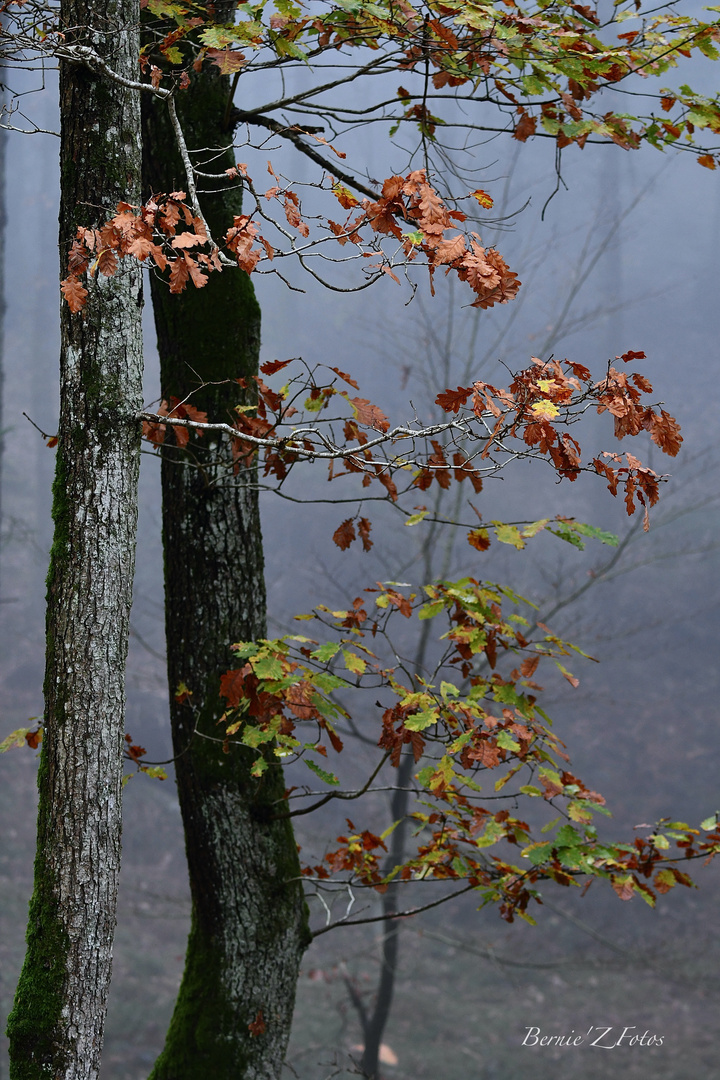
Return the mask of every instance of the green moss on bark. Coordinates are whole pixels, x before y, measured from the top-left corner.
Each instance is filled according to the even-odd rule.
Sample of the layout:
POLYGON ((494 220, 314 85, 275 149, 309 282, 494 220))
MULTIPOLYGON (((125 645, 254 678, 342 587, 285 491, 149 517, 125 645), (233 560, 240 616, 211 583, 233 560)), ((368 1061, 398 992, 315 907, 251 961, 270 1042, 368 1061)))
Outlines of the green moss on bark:
MULTIPOLYGON (((39 842, 35 860, 35 886, 29 909, 26 957, 16 992, 13 1009, 8 1019, 7 1034, 10 1041, 10 1080, 42 1080, 59 1075, 58 1066, 63 1067, 55 1041, 61 1020, 65 989, 69 941, 58 915, 54 897, 55 891, 46 862, 44 845, 39 842)), ((43 805, 43 793, 46 789, 47 751, 43 745, 38 781, 41 799, 40 812, 41 833, 48 816, 48 807, 43 805)))

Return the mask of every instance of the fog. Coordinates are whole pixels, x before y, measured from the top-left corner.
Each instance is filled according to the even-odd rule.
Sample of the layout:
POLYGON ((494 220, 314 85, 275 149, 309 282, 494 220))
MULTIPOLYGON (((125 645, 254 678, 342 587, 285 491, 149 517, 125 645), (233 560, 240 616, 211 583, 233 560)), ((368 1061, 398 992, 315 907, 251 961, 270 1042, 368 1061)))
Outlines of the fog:
MULTIPOLYGON (((534 355, 570 356, 602 376, 607 360, 632 348, 648 355, 638 366, 682 425, 685 442, 678 460, 660 459, 648 442, 639 455, 668 477, 647 535, 636 530, 613 571, 601 573, 609 551, 590 544, 584 553, 547 536, 520 553, 498 545, 481 555, 459 538, 452 551, 451 572, 507 582, 548 611, 591 579, 594 583, 551 623, 600 661, 574 664, 580 687, 548 683, 549 708, 579 776, 605 795, 614 814, 605 834, 626 839, 635 825, 665 816, 694 824, 717 810, 718 711, 717 292, 720 243, 718 179, 687 155, 594 146, 564 152, 561 190, 547 203, 555 185, 553 146, 528 143, 515 155, 499 140, 477 150, 483 188, 505 193, 510 221, 481 228, 524 282, 520 310, 472 311, 460 289, 441 283, 433 299, 420 275, 417 295, 387 279, 360 293, 334 294, 295 273, 299 294, 271 276, 256 282, 263 313, 263 360, 298 357, 352 371, 366 396, 398 422, 429 413, 434 395, 465 375, 504 384, 500 359, 516 371, 534 355)), ((715 868, 694 867, 699 890, 675 890, 650 911, 638 897, 624 904, 597 882, 583 900, 577 890, 547 889, 537 928, 504 925, 490 909, 477 913, 471 901, 425 917, 404 931, 402 980, 385 1040, 397 1058, 387 1077, 492 1080, 607 1077, 720 1078, 715 1035, 718 1000, 715 868), (662 1046, 571 1051, 521 1045, 529 1026, 559 1034, 600 1024, 658 1032, 662 1046)), ((42 712, 44 584, 51 533, 50 496, 54 457, 33 425, 52 435, 57 424, 57 138, 7 135, 2 496, 0 571, 2 737, 42 712)), ((160 1048, 181 972, 189 908, 174 784, 137 776, 127 785, 123 890, 103 1078, 142 1080, 160 1048)), ((266 492, 262 504, 271 633, 286 631, 294 613, 344 602, 379 579, 418 581, 419 545, 386 506, 370 504, 376 544, 370 554, 333 547, 331 533, 353 510, 311 500, 359 495, 309 465, 288 486, 295 503, 266 492)), ((164 673, 159 462, 143 457, 140 528, 128 679, 127 729, 155 760, 171 756, 164 673)), ((342 930, 321 938, 307 953, 290 1060, 302 1077, 324 1077, 346 1064, 359 1030, 344 988, 344 972, 364 986, 375 968, 374 931, 342 930)), ((6 1019, 21 961, 34 843, 35 754, 24 748, 0 757, 0 884, 0 1009, 6 1019)), ((550 471, 518 463, 478 497, 484 517, 514 520, 565 514, 625 535, 631 524, 598 478, 557 484, 550 471)), ((300 844, 320 851, 343 823, 342 815, 328 814, 299 830, 300 844)), ((607 415, 589 422, 583 449, 615 449, 607 415)), ((147 310, 147 402, 160 394, 151 316, 147 310)), ((372 137, 362 136, 355 156, 380 176, 385 163, 372 137)), ((52 90, 31 103, 40 126, 55 127, 52 90)), ((294 168, 300 181, 313 175, 303 162, 294 168)))

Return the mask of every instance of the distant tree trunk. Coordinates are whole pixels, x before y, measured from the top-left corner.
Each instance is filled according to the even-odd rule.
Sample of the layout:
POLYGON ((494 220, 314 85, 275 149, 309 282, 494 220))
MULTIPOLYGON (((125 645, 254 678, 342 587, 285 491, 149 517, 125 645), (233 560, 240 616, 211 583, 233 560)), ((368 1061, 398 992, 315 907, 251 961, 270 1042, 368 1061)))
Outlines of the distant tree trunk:
MULTIPOLYGON (((125 266, 113 277, 94 280, 84 312, 72 315, 64 303, 61 318, 61 401, 53 512, 55 528, 48 584, 45 722, 39 781, 40 796, 34 894, 30 906, 27 953, 8 1027, 12 1080, 94 1080, 98 1073, 111 968, 120 854, 124 718, 124 680, 135 551, 140 427, 135 417, 142 403, 141 273, 138 264, 125 266)), ((79 225, 96 225, 121 198, 136 201, 140 190, 140 109, 138 93, 64 61, 60 67, 61 161, 60 257, 65 276, 68 249, 79 225)), ((137 0, 63 0, 61 18, 70 40, 89 42, 126 79, 137 77, 139 5, 137 0)))
MULTIPOLYGON (((255 468, 244 468, 234 477, 229 448, 206 436, 192 439, 186 451, 170 444, 163 449, 162 471, 167 651, 173 740, 192 896, 192 918, 184 975, 164 1049, 153 1070, 152 1080, 240 1079, 273 1080, 280 1075, 290 1030, 300 958, 309 939, 295 841, 289 820, 271 820, 284 793, 283 773, 276 762, 259 782, 249 772, 256 754, 236 745, 223 754, 217 721, 225 707, 218 690, 221 673, 235 666, 229 644, 266 635, 263 557, 255 468), (181 682, 193 692, 183 704, 174 697, 181 682)), ((233 269, 211 275, 205 288, 170 296, 166 282, 152 278, 152 294, 161 363, 161 394, 183 399, 202 382, 208 382, 190 401, 215 419, 234 422, 236 404, 254 399, 234 381, 257 373, 261 314, 248 275, 233 269)), ((189 147, 204 147, 205 171, 219 172, 235 163, 231 152, 217 152, 233 141, 224 123, 230 92, 229 79, 207 65, 176 102, 189 147)), ((183 186, 183 173, 163 103, 144 100, 145 192, 166 192, 183 186)), ((240 191, 223 191, 204 198, 204 211, 214 235, 224 233, 240 210, 240 191)), ((217 19, 230 18, 234 5, 215 5, 217 19)))
MULTIPOLYGON (((5 444, 3 418, 4 414, 4 398, 5 358, 4 354, 6 303, 5 290, 5 257, 7 220, 6 213, 6 159, 7 131, 0 129, 0 545, 2 545, 4 527, 2 507, 3 465, 5 444)), ((5 88, 0 86, 0 112, 5 103, 6 97, 5 88)), ((2 603, 2 580, 0 576, 0 603, 2 603)))

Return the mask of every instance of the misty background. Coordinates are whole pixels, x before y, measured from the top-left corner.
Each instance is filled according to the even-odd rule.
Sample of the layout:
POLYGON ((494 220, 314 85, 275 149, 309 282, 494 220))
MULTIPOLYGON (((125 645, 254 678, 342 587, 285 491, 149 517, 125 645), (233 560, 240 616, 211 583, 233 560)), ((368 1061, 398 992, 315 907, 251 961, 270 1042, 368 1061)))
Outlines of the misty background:
MULTIPOLYGON (((451 554, 451 576, 470 574, 510 585, 554 614, 551 626, 600 660, 571 665, 581 684, 574 691, 561 679, 547 681, 547 708, 571 754, 573 771, 605 796, 613 814, 605 835, 627 840, 634 825, 666 816, 695 825, 720 808, 717 639, 719 634, 717 301, 720 231, 718 178, 687 155, 603 146, 571 147, 562 155, 564 185, 541 213, 556 183, 552 140, 518 146, 505 139, 476 147, 478 181, 513 218, 480 228, 485 245, 495 244, 524 284, 517 301, 489 312, 471 310, 461 289, 441 283, 433 300, 423 281, 415 298, 388 278, 357 294, 331 294, 297 272, 301 295, 270 275, 254 281, 263 312, 262 361, 294 357, 343 368, 393 421, 429 416, 435 393, 479 377, 504 386, 509 369, 525 367, 531 355, 569 357, 602 376, 608 359, 632 349, 648 355, 636 365, 683 427, 684 447, 675 461, 653 454, 650 444, 630 448, 658 471, 671 473, 646 535, 635 529, 616 565, 602 572, 613 550, 590 544, 585 552, 543 536, 520 553, 498 544, 482 555, 467 546, 461 530, 451 554)), ((477 913, 471 899, 442 907, 403 927, 400 982, 385 1040, 397 1063, 386 1065, 386 1077, 407 1080, 519 1080, 531 1070, 538 1080, 608 1077, 621 1069, 629 1078, 720 1078, 716 1032, 719 998, 716 867, 690 866, 698 890, 673 889, 652 911, 637 897, 625 904, 597 881, 582 900, 577 889, 546 888, 536 927, 503 923, 491 908, 477 913), (585 1033, 592 1024, 663 1035, 663 1046, 571 1049, 521 1046, 530 1025, 550 1034, 585 1033)), ((0 557, 0 739, 41 713, 44 657, 44 581, 51 538, 50 493, 55 456, 23 413, 48 434, 56 432, 58 391, 57 138, 4 133, 5 171, 2 522, 0 557)), ((189 909, 180 818, 173 784, 136 776, 125 788, 124 869, 103 1074, 104 1080, 143 1080, 161 1047, 183 966, 189 909)), ((262 504, 271 635, 281 633, 314 604, 342 605, 380 578, 419 583, 423 524, 408 530, 386 505, 369 504, 375 548, 340 552, 331 542, 333 530, 356 510, 359 487, 328 482, 323 468, 305 467, 287 490, 298 503, 266 493, 262 504), (343 506, 311 501, 354 497, 343 506)), ((345 980, 369 990, 377 973, 376 928, 338 929, 320 938, 306 953, 289 1062, 300 1078, 349 1075, 360 1037, 345 980)), ((143 456, 140 526, 128 680, 127 730, 153 760, 171 756, 164 654, 159 461, 143 456)), ((25 747, 0 757, 0 1018, 3 1028, 22 960, 35 837, 36 754, 25 747)), ((632 524, 598 477, 556 484, 551 471, 518 463, 475 500, 485 519, 518 520, 565 514, 626 536, 632 524)), ((298 840, 310 862, 345 827, 342 810, 298 819, 298 840)), ((383 140, 359 134, 352 157, 379 180, 397 167, 383 140)), ((580 439, 584 452, 616 448, 607 416, 590 419, 580 439)), ((160 397, 151 310, 147 306, 146 403, 160 397)), ((56 128, 54 93, 49 89, 25 102, 38 126, 56 128)), ((287 174, 309 182, 315 173, 288 157, 287 174)), ((4 1041, 0 1077, 8 1076, 4 1041)))

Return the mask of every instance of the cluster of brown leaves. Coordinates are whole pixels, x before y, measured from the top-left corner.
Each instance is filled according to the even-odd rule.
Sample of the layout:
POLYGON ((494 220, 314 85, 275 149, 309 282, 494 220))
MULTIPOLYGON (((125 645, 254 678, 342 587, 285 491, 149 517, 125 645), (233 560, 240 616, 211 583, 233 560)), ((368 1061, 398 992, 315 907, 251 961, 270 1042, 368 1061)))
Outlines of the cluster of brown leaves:
MULTIPOLYGON (((197 409, 187 401, 181 401, 172 395, 169 401, 162 399, 156 411, 157 415, 181 419, 185 419, 200 423, 208 423, 207 413, 197 409)), ((167 434, 167 429, 169 425, 144 421, 142 425, 142 434, 145 439, 157 447, 164 444, 167 434)), ((188 444, 190 437, 190 428, 172 424, 176 446, 184 449, 188 444)), ((202 437, 202 429, 196 429, 197 436, 202 437)))
MULTIPOLYGON (((491 415, 495 418, 493 429, 480 456, 484 459, 499 440, 518 437, 529 447, 536 448, 549 458, 560 477, 574 481, 583 470, 591 469, 607 478, 609 491, 616 496, 619 484, 624 487, 628 514, 634 513, 636 497, 645 509, 645 524, 647 528, 647 508, 657 503, 659 476, 632 454, 625 453, 625 465, 619 455, 608 452, 594 458, 589 466, 582 465, 580 444, 568 433, 558 431, 557 420, 572 421, 574 409, 589 401, 596 403, 598 413, 609 411, 614 417, 614 431, 618 439, 645 431, 664 453, 674 457, 679 451, 682 439, 677 421, 664 410, 642 403, 642 394, 652 394, 652 384, 640 373, 629 374, 609 366, 606 378, 594 383, 590 371, 583 365, 565 360, 564 365, 552 358, 546 362, 534 357, 530 366, 515 375, 507 391, 480 380, 470 386, 447 390, 437 396, 436 402, 444 411, 457 414, 462 410, 480 417, 491 415)), ((628 352, 617 358, 627 362, 645 358, 644 352, 628 352)))
POLYGON ((184 290, 189 280, 198 288, 206 284, 208 272, 222 269, 217 251, 212 248, 208 251, 197 250, 208 246, 208 238, 202 221, 185 203, 186 193, 179 191, 163 197, 152 198, 141 208, 122 202, 118 204, 116 214, 100 228, 79 227, 68 256, 68 275, 61 283, 61 290, 73 314, 80 311, 87 301, 88 293, 81 280, 86 274, 91 278, 98 273, 110 278, 117 271, 119 259, 130 256, 141 262, 151 261, 163 272, 170 266, 169 283, 171 293, 178 293, 184 290))
MULTIPOLYGON (((375 202, 365 198, 361 203, 345 189, 334 185, 335 194, 342 206, 351 211, 360 205, 362 212, 353 218, 351 214, 343 225, 329 220, 329 226, 342 245, 348 241, 362 245, 361 229, 368 224, 374 233, 390 235, 402 243, 407 261, 413 261, 420 251, 425 255, 432 279, 435 269, 444 266, 447 274, 453 269, 460 279, 468 284, 477 297, 471 306, 487 308, 514 298, 521 284, 496 250, 482 247, 480 237, 473 232, 469 245, 464 234, 456 230, 454 235, 446 235, 467 219, 460 210, 449 209, 429 182, 425 170, 414 170, 404 177, 396 175, 383 181, 381 197, 375 202), (416 235, 403 233, 401 222, 410 223, 417 231, 416 235)), ((395 277, 390 266, 384 266, 385 271, 395 277)))
MULTIPOLYGON (((495 249, 485 249, 474 232, 468 244, 462 232, 446 235, 466 219, 461 211, 448 209, 428 181, 424 170, 416 170, 405 177, 393 176, 384 181, 380 197, 375 202, 364 198, 360 215, 342 225, 328 219, 328 228, 342 246, 349 242, 365 249, 368 245, 361 232, 368 227, 371 245, 364 255, 377 255, 380 261, 369 268, 382 269, 397 281, 392 261, 377 241, 386 234, 400 241, 406 262, 413 262, 421 251, 425 255, 431 278, 439 266, 456 272, 460 280, 468 284, 477 297, 472 306, 487 308, 515 297, 521 284, 495 249), (417 231, 403 234, 401 223, 411 224, 417 231)), ((67 275, 60 286, 73 314, 82 310, 89 294, 82 280, 86 274, 91 278, 98 272, 109 277, 116 273, 119 259, 130 256, 144 262, 149 260, 162 272, 169 268, 169 291, 181 293, 191 281, 196 288, 203 288, 211 272, 223 270, 220 249, 208 236, 203 222, 185 202, 186 194, 180 190, 165 196, 155 195, 141 208, 119 202, 116 214, 100 228, 79 228, 69 254, 67 275)), ((264 256, 272 262, 276 252, 251 215, 237 215, 222 240, 222 250, 250 275, 264 256)), ((266 199, 280 202, 287 224, 303 238, 309 237, 309 225, 303 220, 300 200, 296 193, 282 184, 269 161, 268 168, 275 182, 264 194, 266 199)), ((332 189, 344 208, 359 207, 359 200, 339 184, 332 189)), ((230 179, 241 177, 255 194, 244 163, 226 171, 230 179)))

